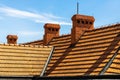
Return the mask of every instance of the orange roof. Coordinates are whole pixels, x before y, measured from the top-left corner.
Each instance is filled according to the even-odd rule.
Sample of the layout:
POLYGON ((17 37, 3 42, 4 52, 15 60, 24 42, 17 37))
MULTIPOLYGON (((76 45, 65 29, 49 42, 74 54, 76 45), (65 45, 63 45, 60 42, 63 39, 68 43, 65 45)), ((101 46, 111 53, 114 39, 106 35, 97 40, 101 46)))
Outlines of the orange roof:
POLYGON ((43 40, 35 40, 37 41, 26 42, 28 43, 23 43, 23 45, 43 45, 43 40))
POLYGON ((50 47, 46 46, 40 46, 24 45, 17 45, 13 44, 15 45, 9 44, 0 44, 0 76, 34 76, 39 75, 39 76, 43 74, 45 65, 47 64, 48 56, 49 58, 52 47, 48 46, 50 47))
MULTIPOLYGON (((56 46, 51 60, 49 64, 46 72, 46 76, 71 76, 88 75, 99 75, 104 68, 107 63, 108 63, 112 56, 116 51, 120 44, 120 37, 118 36, 120 32, 120 24, 116 24, 111 26, 97 29, 89 31, 87 31, 83 34, 79 40, 74 46, 70 46, 70 35, 66 37, 67 36, 59 37, 58 37, 54 39, 50 42, 50 45, 55 46, 56 46)), ((118 68, 114 71, 111 71, 111 72, 116 72, 117 73, 117 70, 120 68, 116 67, 118 68)), ((110 72, 110 69, 111 70, 113 70, 113 67, 112 69, 107 68, 109 69, 106 71, 110 72)), ((119 60, 118 59, 114 61, 114 62, 119 60)), ((114 65, 115 68, 115 64, 111 64, 114 65)), ((119 71, 118 72, 119 74, 119 71)))
MULTIPOLYGON (((111 25, 109 26, 96 29, 92 30, 86 31, 82 34, 80 38, 76 44, 72 45, 71 44, 71 34, 57 37, 55 37, 50 41, 48 45, 53 46, 55 46, 55 49, 52 55, 52 57, 46 71, 45 76, 72 76, 89 75, 101 75, 102 71, 105 70, 103 74, 112 74, 117 73, 115 74, 120 74, 120 70, 119 66, 120 64, 119 60, 120 54, 120 50, 115 58, 111 64, 110 63, 108 68, 107 69, 106 67, 113 57, 117 50, 120 45, 120 24, 114 24, 116 25, 111 25), (106 71, 105 69, 106 68, 106 71)), ((38 43, 39 41, 37 42, 31 42, 31 44, 38 43)))
MULTIPOLYGON (((72 76, 89 75, 114 74, 120 74, 120 65, 119 60, 120 56, 120 52, 118 49, 120 45, 120 24, 114 24, 116 25, 111 25, 109 26, 96 29, 92 30, 89 30, 85 31, 82 35, 81 34, 79 40, 74 44, 75 45, 71 44, 71 34, 57 37, 53 37, 51 41, 50 41, 48 45, 53 46, 55 47, 52 57, 47 67, 47 69, 44 75, 45 76, 72 76)), ((43 40, 39 40, 35 41, 26 43, 23 44, 38 45, 43 45, 43 40)))

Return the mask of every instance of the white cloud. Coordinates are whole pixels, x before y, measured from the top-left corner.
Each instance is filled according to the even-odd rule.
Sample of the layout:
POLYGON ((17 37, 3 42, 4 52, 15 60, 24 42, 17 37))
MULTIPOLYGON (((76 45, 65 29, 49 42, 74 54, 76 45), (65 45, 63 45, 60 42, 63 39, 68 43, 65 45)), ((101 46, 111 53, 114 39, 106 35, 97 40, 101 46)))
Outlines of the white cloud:
POLYGON ((49 18, 60 19, 64 19, 61 17, 55 16, 52 14, 48 14, 44 13, 43 15, 49 18))
POLYGON ((46 22, 49 23, 53 23, 63 25, 72 25, 72 24, 67 22, 61 21, 48 20, 44 21, 45 20, 37 20, 34 22, 38 23, 42 23, 46 22))
POLYGON ((35 14, 25 11, 22 11, 8 7, 0 7, 0 12, 2 12, 8 15, 8 16, 21 17, 25 17, 38 18, 39 17, 40 18, 44 18, 42 16, 35 14))
POLYGON ((63 25, 71 25, 71 23, 61 20, 62 18, 63 17, 55 16, 51 14, 43 13, 45 14, 39 14, 32 12, 20 10, 9 7, 0 7, 0 13, 4 13, 6 16, 10 16, 20 18, 26 18, 32 20, 33 20, 38 23, 57 23, 63 25))

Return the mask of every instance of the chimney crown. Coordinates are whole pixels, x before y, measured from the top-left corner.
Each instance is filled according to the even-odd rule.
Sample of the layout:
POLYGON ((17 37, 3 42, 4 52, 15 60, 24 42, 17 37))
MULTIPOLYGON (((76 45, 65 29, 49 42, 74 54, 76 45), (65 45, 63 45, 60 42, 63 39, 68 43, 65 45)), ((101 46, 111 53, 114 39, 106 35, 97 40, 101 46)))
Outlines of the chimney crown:
POLYGON ((83 19, 88 20, 95 21, 94 17, 92 16, 83 15, 79 14, 74 14, 76 15, 73 15, 71 19, 74 20, 83 19))
POLYGON ((53 28, 60 29, 60 25, 59 24, 55 24, 47 23, 44 25, 44 28, 53 28))

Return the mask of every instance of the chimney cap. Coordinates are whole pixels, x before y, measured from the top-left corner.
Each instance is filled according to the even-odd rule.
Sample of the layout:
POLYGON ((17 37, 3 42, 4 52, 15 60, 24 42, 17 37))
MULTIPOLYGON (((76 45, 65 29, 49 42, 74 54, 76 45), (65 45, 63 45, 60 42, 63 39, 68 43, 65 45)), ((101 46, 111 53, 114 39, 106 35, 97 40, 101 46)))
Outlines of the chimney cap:
POLYGON ((72 16, 72 20, 81 19, 85 19, 95 21, 94 17, 92 16, 84 15, 78 14, 76 14, 72 16))
POLYGON ((44 28, 55 28, 60 29, 60 25, 58 24, 46 23, 44 26, 44 28))
POLYGON ((18 39, 17 35, 7 35, 7 39, 14 38, 14 39, 18 39))

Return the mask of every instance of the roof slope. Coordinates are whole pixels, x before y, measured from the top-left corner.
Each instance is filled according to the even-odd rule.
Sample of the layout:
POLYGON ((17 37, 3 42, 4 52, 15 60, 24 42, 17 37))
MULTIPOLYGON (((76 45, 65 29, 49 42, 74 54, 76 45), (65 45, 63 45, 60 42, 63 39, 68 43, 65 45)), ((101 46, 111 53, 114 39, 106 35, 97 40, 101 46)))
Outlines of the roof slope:
MULTIPOLYGON (((55 46, 56 46, 51 60, 48 66, 45 76, 71 76, 88 75, 99 75, 102 70, 109 61, 114 53, 115 53, 117 48, 118 48, 120 44, 119 40, 120 42, 119 32, 120 34, 120 24, 115 24, 117 25, 114 25, 98 29, 93 30, 91 31, 87 31, 83 34, 79 40, 74 46, 70 46, 70 35, 68 36, 58 37, 54 39, 50 42, 50 45, 55 46)), ((108 69, 108 72, 116 72, 112 70, 114 69, 108 69)), ((118 62, 116 63, 120 63, 118 61, 119 58, 114 61, 114 64, 116 60, 118 62)), ((119 68, 117 66, 116 73, 119 68)), ((119 56, 120 55, 116 56, 119 57, 119 56)), ((112 63, 111 67, 113 65, 112 63)))
POLYGON ((14 45, 8 44, 10 45, 6 44, 0 44, 0 76, 30 76, 41 75, 42 72, 47 60, 50 53, 52 47, 43 46, 39 46, 23 45, 14 45))
POLYGON ((25 43, 22 44, 24 45, 43 45, 43 40, 38 40, 34 41, 25 43))
MULTIPOLYGON (((54 46, 55 47, 54 52, 52 55, 52 59, 51 59, 49 64, 48 65, 47 70, 45 75, 47 76, 47 75, 51 74, 60 63, 63 59, 64 57, 65 56, 66 56, 65 52, 68 52, 66 50, 68 49, 71 43, 71 35, 66 35, 58 37, 52 39, 52 40, 49 44, 50 46, 54 46)), ((57 74, 54 74, 55 77, 57 74)))
MULTIPOLYGON (((116 57, 115 58, 110 66, 105 73, 106 74, 108 75, 113 74, 120 74, 120 50, 119 50, 116 57)), ((120 45, 120 42, 119 43, 120 45)))

